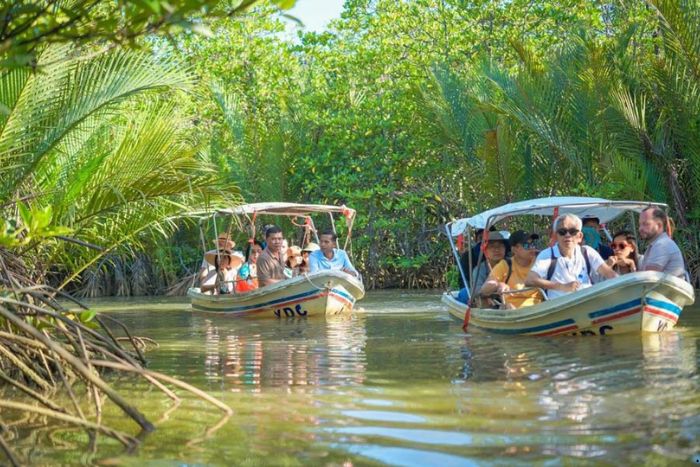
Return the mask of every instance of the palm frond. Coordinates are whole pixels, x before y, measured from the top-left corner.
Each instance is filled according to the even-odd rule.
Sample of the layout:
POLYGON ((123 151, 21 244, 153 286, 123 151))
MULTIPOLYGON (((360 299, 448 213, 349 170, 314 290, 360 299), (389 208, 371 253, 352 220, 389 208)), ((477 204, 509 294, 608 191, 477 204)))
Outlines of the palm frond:
MULTIPOLYGON (((91 115, 108 107, 113 106, 136 94, 151 90, 171 88, 185 88, 192 80, 187 70, 175 62, 155 58, 146 54, 129 51, 113 51, 87 61, 78 58, 68 61, 59 61, 42 68, 43 75, 35 74, 30 78, 32 82, 25 87, 13 113, 0 136, 0 171, 7 166, 7 161, 20 162, 20 167, 4 174, 1 192, 11 193, 26 181, 26 176, 31 173, 45 155, 50 153, 70 132, 75 130, 91 115)), ((41 58, 48 60, 52 54, 48 53, 41 58)), ((55 47, 49 47, 48 52, 52 51, 55 47)))

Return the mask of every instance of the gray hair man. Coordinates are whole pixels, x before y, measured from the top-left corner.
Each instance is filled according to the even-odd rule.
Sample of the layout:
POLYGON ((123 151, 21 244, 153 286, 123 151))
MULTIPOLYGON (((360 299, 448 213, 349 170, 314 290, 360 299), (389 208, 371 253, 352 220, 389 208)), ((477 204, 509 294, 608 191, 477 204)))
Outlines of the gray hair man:
POLYGON ((555 220, 553 226, 557 241, 554 246, 544 249, 537 257, 534 264, 525 281, 526 285, 540 288, 546 291, 548 298, 552 299, 592 285, 591 276, 594 272, 607 279, 617 277, 616 273, 606 264, 597 251, 590 247, 580 245, 583 237, 581 218, 572 214, 563 214, 555 220))

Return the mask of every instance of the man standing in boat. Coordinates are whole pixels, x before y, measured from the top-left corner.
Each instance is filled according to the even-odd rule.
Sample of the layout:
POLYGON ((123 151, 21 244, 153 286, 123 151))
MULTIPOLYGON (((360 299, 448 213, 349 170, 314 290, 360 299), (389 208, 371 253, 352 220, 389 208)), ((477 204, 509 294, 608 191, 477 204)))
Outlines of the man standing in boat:
POLYGON ((546 291, 548 298, 552 299, 591 286, 591 275, 595 272, 607 279, 618 277, 616 273, 605 263, 598 252, 590 247, 580 245, 582 238, 582 222, 580 218, 572 214, 565 214, 558 217, 554 223, 554 230, 557 240, 557 244, 542 251, 537 257, 534 264, 525 281, 526 286, 538 287, 546 291))
POLYGON ((358 273, 351 263, 347 254, 344 250, 336 248, 337 235, 334 231, 329 229, 322 232, 319 238, 319 243, 320 249, 309 254, 309 262, 310 272, 313 273, 322 270, 340 270, 358 278, 358 273))
POLYGON ((667 273, 680 278, 685 278, 686 274, 684 260, 681 252, 678 246, 670 237, 665 230, 668 223, 668 218, 664 210, 651 206, 643 210, 640 215, 639 226, 639 231, 640 237, 648 242, 648 244, 645 254, 640 266, 640 271, 657 271, 667 273))
POLYGON ((282 230, 278 227, 272 224, 265 232, 266 247, 260 255, 256 262, 257 267, 258 281, 261 286, 271 285, 286 279, 285 270, 285 256, 282 248, 284 240, 282 230))

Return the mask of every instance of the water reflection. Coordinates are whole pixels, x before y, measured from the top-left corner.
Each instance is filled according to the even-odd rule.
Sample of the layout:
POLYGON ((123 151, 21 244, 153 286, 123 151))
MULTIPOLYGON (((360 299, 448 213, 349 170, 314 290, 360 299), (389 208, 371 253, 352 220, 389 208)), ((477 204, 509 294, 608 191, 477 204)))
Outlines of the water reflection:
POLYGON ((245 391, 260 392, 263 387, 281 388, 288 393, 301 390, 307 386, 317 387, 355 385, 361 384, 365 381, 366 363, 365 345, 367 340, 364 315, 342 318, 329 318, 325 320, 288 319, 263 324, 234 322, 229 319, 206 319, 204 374, 209 382, 222 381, 225 388, 235 392, 245 391))
MULTIPOLYGON (((265 465, 462 465, 490 463, 565 464, 595 463, 663 464, 690 460, 700 449, 700 383, 697 348, 700 336, 700 315, 693 309, 684 314, 683 326, 663 334, 537 339, 462 332, 460 325, 447 319, 436 296, 390 292, 370 295, 361 305, 367 310, 348 320, 305 320, 253 321, 194 315, 181 309, 130 312, 120 314, 138 334, 155 338, 162 346, 148 354, 150 368, 177 376, 219 397, 232 407, 236 414, 216 432, 202 430, 214 426, 220 416, 199 401, 187 398, 148 439, 135 457, 124 461, 130 465, 184 463, 195 465, 247 463, 265 465), (195 437, 196 450, 186 446, 195 437)), ((154 418, 162 413, 164 397, 127 378, 114 384, 154 418)), ((77 437, 58 431, 57 436, 74 447, 59 447, 34 460, 38 463, 76 464, 77 437)), ((33 440, 12 439, 14 443, 33 450, 33 440)), ((113 413, 111 422, 122 420, 122 413, 113 413)))

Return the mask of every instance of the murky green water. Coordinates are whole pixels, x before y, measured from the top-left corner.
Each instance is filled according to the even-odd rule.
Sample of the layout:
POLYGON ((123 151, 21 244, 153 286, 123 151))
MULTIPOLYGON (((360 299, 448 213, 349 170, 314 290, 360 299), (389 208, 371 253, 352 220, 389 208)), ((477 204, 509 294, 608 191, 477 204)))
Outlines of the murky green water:
MULTIPOLYGON (((690 462, 700 451, 699 309, 685 309, 678 328, 662 335, 589 337, 523 338, 463 333, 442 308, 438 295, 391 292, 372 293, 359 304, 365 309, 350 319, 249 321, 190 313, 186 301, 132 301, 104 303, 138 335, 156 338, 161 347, 148 353, 149 367, 192 383, 229 404, 236 413, 217 427, 222 415, 214 407, 180 390, 183 401, 177 408, 163 394, 136 378, 122 378, 112 383, 158 426, 135 454, 124 454, 118 446, 105 441, 97 455, 85 454, 86 437, 80 432, 51 428, 31 435, 55 448, 30 451, 28 437, 16 446, 35 463, 115 462, 130 465, 403 465, 407 466, 535 463, 587 463, 690 462)), ((134 434, 137 428, 111 408, 106 421, 134 434)))

